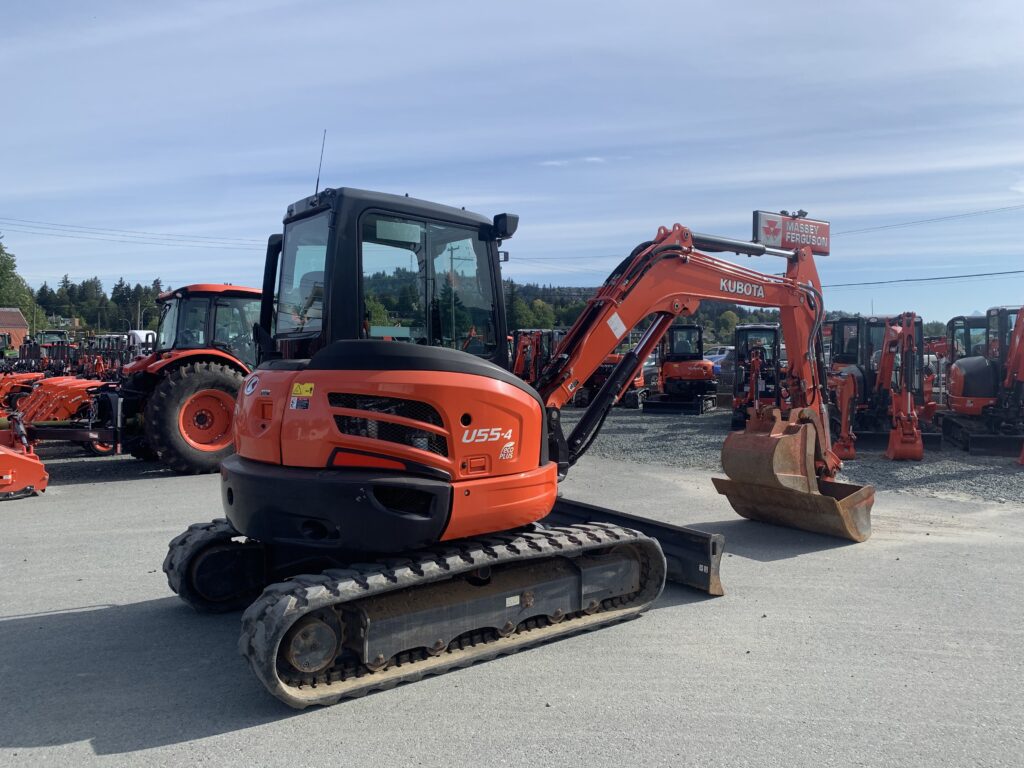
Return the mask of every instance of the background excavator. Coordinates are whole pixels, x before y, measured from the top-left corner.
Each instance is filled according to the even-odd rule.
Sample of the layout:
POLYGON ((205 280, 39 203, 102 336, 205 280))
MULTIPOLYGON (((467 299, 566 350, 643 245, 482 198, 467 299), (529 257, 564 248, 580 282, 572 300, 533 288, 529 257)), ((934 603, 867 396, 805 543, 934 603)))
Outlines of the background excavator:
POLYGON ((717 571, 722 537, 558 498, 558 483, 591 445, 611 408, 677 317, 694 313, 703 297, 778 307, 793 359, 787 374, 794 405, 787 421, 775 409, 755 410, 746 431, 730 433, 721 452, 727 479, 715 478, 716 487, 742 516, 861 541, 869 535, 873 488, 835 482, 841 462, 830 449, 820 338, 824 309, 810 248, 787 251, 743 241, 696 234, 678 224, 640 245, 613 271, 563 339, 534 389, 510 372, 497 247, 517 229, 514 215, 484 216, 415 199, 351 189, 328 189, 288 207, 283 234, 269 238, 260 321, 254 331, 263 361, 246 379, 236 407, 236 454, 221 463, 221 489, 226 519, 194 525, 171 542, 164 566, 172 590, 200 611, 245 608, 239 648, 268 691, 293 707, 328 704, 635 616, 657 599, 667 576, 721 594, 717 571), (561 410, 635 325, 652 313, 656 319, 620 361, 568 436, 562 431, 561 410), (702 253, 698 248, 783 258, 786 276, 760 274, 702 253), (410 297, 384 325, 365 323, 366 308, 395 291, 410 297), (476 329, 473 353, 461 351, 470 328, 476 329))
MULTIPOLYGON (((948 369, 947 408, 936 413, 935 418, 944 436, 972 453, 1019 454, 1024 459, 1024 321, 1024 307, 996 307, 988 310, 986 316, 984 354, 970 354, 958 358, 948 369)), ((971 353, 978 351, 976 344, 971 344, 971 353)))
POLYGON ((731 430, 744 430, 751 409, 778 408, 783 416, 788 416, 790 406, 788 394, 783 385, 784 371, 782 357, 782 342, 779 324, 772 323, 758 324, 741 324, 736 326, 734 333, 735 370, 733 380, 733 416, 731 430))
POLYGON ((868 367, 852 365, 845 368, 838 374, 839 384, 834 393, 835 405, 839 412, 839 433, 832 449, 844 460, 856 458, 855 444, 857 439, 854 422, 876 429, 888 425, 888 441, 885 456, 893 460, 919 460, 923 459, 924 445, 914 393, 920 391, 923 374, 920 368, 922 357, 918 342, 921 323, 914 313, 909 312, 885 321, 884 332, 877 341, 878 351, 868 367))
POLYGON ((862 447, 885 446, 888 458, 920 459, 924 447, 935 449, 941 448, 941 434, 927 428, 937 407, 933 399, 934 374, 926 369, 924 362, 922 319, 910 311, 900 315, 844 318, 831 322, 832 347, 829 381, 832 428, 836 452, 844 459, 856 458, 855 441, 862 447), (898 409, 913 413, 904 417, 895 415, 893 405, 898 398, 898 409), (895 444, 894 419, 898 420, 901 437, 895 444), (903 405, 908 399, 913 407, 903 405))
POLYGON ((529 383, 536 382, 549 361, 552 353, 558 343, 564 335, 565 331, 560 329, 516 329, 512 335, 513 343, 512 372, 520 378, 529 383))
POLYGON ((670 327, 659 345, 658 393, 647 397, 643 404, 645 412, 668 413, 692 412, 699 415, 714 410, 717 404, 717 380, 714 373, 714 363, 704 358, 703 331, 701 326, 694 324, 677 324, 670 327))
POLYGON ((946 329, 945 360, 947 366, 964 357, 984 357, 987 351, 986 340, 986 334, 988 326, 988 319, 984 314, 974 316, 958 316, 950 319, 947 323, 946 329))

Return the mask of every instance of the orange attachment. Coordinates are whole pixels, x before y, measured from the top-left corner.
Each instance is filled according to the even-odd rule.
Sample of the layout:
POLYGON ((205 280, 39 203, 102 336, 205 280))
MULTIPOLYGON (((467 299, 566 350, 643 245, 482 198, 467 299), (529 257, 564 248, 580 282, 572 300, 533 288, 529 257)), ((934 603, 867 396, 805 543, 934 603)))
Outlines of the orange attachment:
POLYGON ((36 495, 45 491, 48 484, 48 475, 43 464, 26 440, 18 422, 12 420, 12 428, 0 431, 0 500, 4 500, 36 495))
POLYGON ((16 391, 23 391, 23 388, 29 387, 36 381, 43 378, 44 374, 41 372, 26 372, 22 373, 13 373, 0 376, 0 406, 7 407, 7 396, 16 391))
POLYGON ((83 379, 75 377, 51 377, 36 382, 30 394, 18 401, 17 409, 21 414, 23 423, 34 423, 52 421, 66 421, 76 417, 91 401, 92 390, 103 383, 94 379, 83 379))

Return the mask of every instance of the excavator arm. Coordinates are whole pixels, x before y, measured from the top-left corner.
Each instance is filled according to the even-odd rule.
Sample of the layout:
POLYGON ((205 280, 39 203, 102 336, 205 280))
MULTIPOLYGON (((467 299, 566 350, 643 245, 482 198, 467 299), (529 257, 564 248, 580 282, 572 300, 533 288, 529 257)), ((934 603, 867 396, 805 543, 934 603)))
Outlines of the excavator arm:
POLYGON ((669 229, 662 227, 653 241, 641 244, 614 270, 562 341, 542 375, 538 388, 550 412, 562 408, 633 327, 652 314, 654 319, 634 350, 626 354, 602 391, 587 410, 569 441, 570 465, 585 450, 607 409, 628 385, 678 315, 693 315, 703 299, 733 301, 748 305, 779 308, 783 335, 790 347, 805 352, 793 355, 787 372, 794 408, 815 410, 824 426, 819 442, 826 472, 832 477, 841 463, 830 450, 823 390, 824 373, 814 346, 824 318, 819 279, 809 247, 789 252, 753 243, 694 233, 678 224, 669 229), (787 263, 784 276, 766 275, 708 255, 697 249, 783 257, 787 263))
POLYGON ((889 390, 889 406, 891 425, 886 457, 895 460, 921 460, 923 456, 923 442, 914 401, 914 382, 917 353, 915 334, 916 314, 907 312, 901 315, 887 325, 878 374, 875 382, 876 396, 880 396, 885 389, 889 390))
POLYGON ((558 461, 560 478, 592 445, 609 410, 678 315, 694 314, 702 300, 728 300, 748 305, 779 308, 783 336, 791 352, 787 374, 792 407, 787 421, 775 407, 753 406, 745 431, 729 433, 722 448, 722 465, 729 479, 714 478, 714 484, 741 516, 861 541, 869 537, 874 488, 834 482, 841 461, 831 448, 820 335, 824 315, 819 276, 809 247, 788 251, 749 242, 694 233, 678 224, 669 229, 661 227, 653 241, 640 244, 610 275, 562 341, 539 380, 538 389, 547 407, 550 453, 558 461), (634 327, 651 314, 654 319, 634 349, 626 353, 566 439, 561 428, 560 409, 634 327), (760 273, 708 255, 707 251, 776 256, 786 260, 785 273, 779 276, 760 273))

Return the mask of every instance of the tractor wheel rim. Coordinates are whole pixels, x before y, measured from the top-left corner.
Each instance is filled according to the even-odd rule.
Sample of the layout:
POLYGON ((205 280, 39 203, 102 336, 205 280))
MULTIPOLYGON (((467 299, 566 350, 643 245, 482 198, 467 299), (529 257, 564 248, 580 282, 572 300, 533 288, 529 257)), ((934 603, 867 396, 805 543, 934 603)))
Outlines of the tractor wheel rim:
POLYGON ((179 430, 186 443, 193 448, 201 451, 216 452, 228 446, 232 440, 231 428, 234 399, 229 393, 213 389, 207 389, 195 393, 184 402, 179 413, 179 430))

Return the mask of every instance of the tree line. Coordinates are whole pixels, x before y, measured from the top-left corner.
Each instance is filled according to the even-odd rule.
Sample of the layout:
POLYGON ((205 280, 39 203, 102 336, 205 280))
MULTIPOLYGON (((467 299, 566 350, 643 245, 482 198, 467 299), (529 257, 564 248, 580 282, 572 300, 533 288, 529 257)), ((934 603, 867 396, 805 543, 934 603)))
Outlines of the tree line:
POLYGON ((97 332, 120 332, 130 329, 155 329, 159 319, 156 302, 157 296, 165 290, 159 277, 146 286, 139 283, 131 285, 122 278, 118 280, 108 296, 100 279, 96 276, 74 283, 67 274, 52 288, 46 281, 36 291, 18 274, 16 257, 0 243, 0 306, 20 308, 33 334, 51 326, 56 318, 68 320, 78 319, 78 327, 83 330, 97 332))

